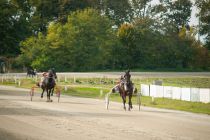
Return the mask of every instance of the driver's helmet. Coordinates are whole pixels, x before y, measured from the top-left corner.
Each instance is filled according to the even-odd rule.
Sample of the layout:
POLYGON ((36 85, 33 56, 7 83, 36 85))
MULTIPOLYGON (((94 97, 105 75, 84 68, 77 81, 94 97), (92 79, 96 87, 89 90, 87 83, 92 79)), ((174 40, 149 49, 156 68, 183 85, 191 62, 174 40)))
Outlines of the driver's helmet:
POLYGON ((43 76, 47 76, 47 72, 43 72, 42 74, 43 76))

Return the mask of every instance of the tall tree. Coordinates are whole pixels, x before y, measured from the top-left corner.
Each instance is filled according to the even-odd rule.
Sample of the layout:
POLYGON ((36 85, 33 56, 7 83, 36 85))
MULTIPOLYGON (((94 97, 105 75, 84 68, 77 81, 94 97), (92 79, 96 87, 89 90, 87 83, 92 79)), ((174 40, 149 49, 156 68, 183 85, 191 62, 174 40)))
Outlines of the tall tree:
MULTIPOLYGON (((148 13, 151 7, 151 5, 149 3, 153 0, 131 0, 130 2, 133 10, 134 16, 134 17, 139 18, 145 18, 143 17, 148 16, 147 13, 148 10, 148 13)), ((151 15, 151 12, 150 13, 151 15)))
POLYGON ((153 8, 156 12, 160 13, 160 18, 166 23, 164 24, 169 24, 176 28, 176 32, 179 31, 179 28, 188 24, 191 14, 192 2, 189 0, 160 0, 160 4, 157 5, 153 8))
POLYGON ((125 61, 126 67, 130 69, 131 68, 133 67, 133 62, 134 64, 132 57, 133 59, 133 53, 132 53, 134 50, 135 45, 134 44, 135 36, 135 32, 134 28, 132 24, 128 24, 126 23, 121 25, 118 31, 118 35, 119 39, 122 43, 124 47, 121 49, 124 49, 127 53, 124 57, 120 58, 123 59, 125 61))
POLYGON ((28 20, 29 16, 29 6, 27 2, 27 0, 20 1, 18 0, 9 0, 11 1, 5 0, 1 0, 0 3, 0 47, 0 55, 9 56, 9 57, 13 56, 13 57, 20 53, 19 44, 19 42, 29 35, 30 35, 30 31, 29 24, 30 24, 28 20))
POLYGON ((57 21, 63 23, 63 24, 67 22, 67 18, 70 13, 80 9, 84 9, 90 7, 97 7, 97 0, 29 0, 32 6, 33 10, 32 12, 33 14, 31 23, 34 28, 35 33, 36 32, 40 32, 40 31, 45 33, 47 31, 47 27, 50 21, 57 21))
POLYGON ((205 0, 199 1, 197 0, 196 3, 197 6, 199 10, 199 12, 198 16, 200 21, 200 26, 199 24, 200 30, 200 34, 206 36, 205 40, 206 42, 205 41, 206 45, 205 43, 206 49, 207 47, 209 51, 210 49, 210 11, 209 13, 210 9, 210 0, 205 0))
POLYGON ((133 18, 132 8, 129 0, 102 0, 101 2, 103 9, 102 11, 111 19, 116 22, 114 23, 118 26, 119 26, 123 23, 126 22, 130 22, 133 18))
POLYGON ((46 37, 40 34, 36 37, 32 37, 26 40, 21 43, 22 47, 22 54, 19 58, 26 66, 26 62, 22 60, 31 60, 30 65, 39 69, 45 70, 51 66, 55 67, 57 70, 66 71, 64 70, 75 71, 86 71, 98 69, 104 69, 111 66, 110 61, 112 63, 111 55, 112 47, 114 47, 116 37, 111 27, 113 23, 106 17, 101 15, 97 10, 91 9, 86 9, 82 11, 79 10, 69 15, 67 23, 63 24, 57 23, 51 23, 48 28, 47 32, 46 37))

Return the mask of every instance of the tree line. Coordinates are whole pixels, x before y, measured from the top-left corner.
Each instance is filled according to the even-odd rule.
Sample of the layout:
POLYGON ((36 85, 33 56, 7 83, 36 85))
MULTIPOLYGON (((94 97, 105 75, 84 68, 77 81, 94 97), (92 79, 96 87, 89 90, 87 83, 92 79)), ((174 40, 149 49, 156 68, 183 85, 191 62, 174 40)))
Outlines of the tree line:
POLYGON ((193 3, 189 0, 161 0, 156 4, 152 4, 150 0, 117 0, 113 1, 109 0, 8 0, 1 0, 0 3, 0 33, 0 55, 9 58, 13 58, 13 68, 28 67, 32 67, 42 71, 46 70, 53 67, 59 71, 84 71, 107 70, 132 69, 167 70, 165 69, 180 70, 209 70, 210 64, 210 35, 209 18, 210 0, 198 1, 193 3), (192 6, 196 6, 199 12, 198 15, 200 22, 199 31, 197 27, 189 25, 192 10, 192 6), (205 42, 203 43, 196 39, 197 34, 205 36, 205 42))

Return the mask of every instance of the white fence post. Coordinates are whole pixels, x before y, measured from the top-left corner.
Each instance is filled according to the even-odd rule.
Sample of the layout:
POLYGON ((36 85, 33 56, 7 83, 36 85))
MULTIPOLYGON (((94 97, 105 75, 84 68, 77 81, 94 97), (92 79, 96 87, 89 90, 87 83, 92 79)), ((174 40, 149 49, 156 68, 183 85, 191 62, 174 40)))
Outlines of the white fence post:
POLYGON ((65 85, 64 90, 67 91, 68 89, 67 85, 66 87, 65 85))
POLYGON ((59 84, 60 82, 60 77, 59 76, 57 77, 59 84))
POLYGON ((65 82, 67 82, 67 77, 65 75, 65 82))
POLYGON ((76 77, 74 75, 74 83, 76 83, 76 77))
POLYGON ((21 86, 21 82, 19 78, 18 86, 21 86))
POLYGON ((17 79, 15 75, 14 77, 15 85, 17 83, 17 79))
POLYGON ((103 90, 101 88, 100 93, 100 97, 104 96, 103 95, 103 90))

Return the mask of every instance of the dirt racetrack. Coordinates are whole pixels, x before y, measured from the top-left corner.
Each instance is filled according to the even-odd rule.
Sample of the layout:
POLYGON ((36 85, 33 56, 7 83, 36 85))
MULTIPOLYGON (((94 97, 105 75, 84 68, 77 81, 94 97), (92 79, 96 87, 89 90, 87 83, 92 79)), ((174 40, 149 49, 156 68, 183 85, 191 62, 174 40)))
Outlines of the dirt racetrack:
MULTIPOLYGON (((46 103, 46 94, 43 100, 40 97, 40 93, 35 95, 33 102, 29 101, 29 91, 27 90, 8 87, 0 86, 0 140, 104 140, 162 140, 210 140, 210 116, 208 115, 189 113, 185 112, 150 108, 146 107, 142 107, 140 113, 136 105, 132 111, 124 111, 121 103, 110 102, 110 110, 106 110, 104 101, 100 100, 67 96, 62 96, 59 104, 57 102, 57 98, 53 97, 54 102, 50 103, 46 103)), ((132 102, 136 102, 135 98, 132 102)))

